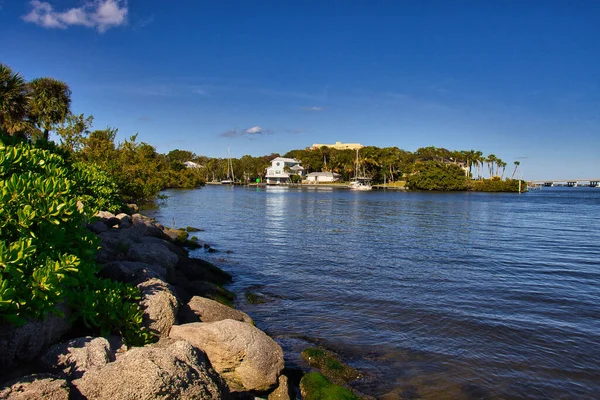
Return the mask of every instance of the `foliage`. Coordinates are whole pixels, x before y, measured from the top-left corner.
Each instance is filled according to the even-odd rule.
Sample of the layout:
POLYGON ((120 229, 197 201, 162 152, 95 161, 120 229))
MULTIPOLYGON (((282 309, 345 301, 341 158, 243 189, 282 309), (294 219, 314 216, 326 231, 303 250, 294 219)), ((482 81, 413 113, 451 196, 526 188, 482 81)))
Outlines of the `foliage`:
POLYGON ((426 190, 447 191, 466 190, 467 186, 467 180, 464 172, 458 165, 445 163, 431 160, 417 164, 417 172, 411 175, 407 179, 407 184, 411 190, 426 190))
POLYGON ((120 332, 133 342, 140 342, 149 338, 141 325, 139 306, 133 302, 136 297, 134 290, 100 280, 96 275, 95 257, 98 247, 98 239, 85 228, 86 214, 78 209, 78 199, 84 199, 87 203, 83 211, 96 209, 100 203, 93 198, 85 199, 85 190, 94 190, 90 183, 95 178, 85 168, 75 167, 58 154, 26 143, 5 144, 6 140, 0 139, 0 318, 18 324, 29 318, 40 318, 50 312, 60 313, 57 307, 62 301, 67 303, 73 308, 76 317, 81 317, 86 324, 96 326, 104 332, 120 332), (100 319, 94 316, 107 314, 108 318, 100 319))
POLYGON ((77 162, 72 165, 74 184, 78 200, 82 202, 89 215, 93 215, 102 210, 112 212, 116 212, 122 208, 122 203, 118 186, 112 178, 108 174, 95 164, 77 162))
POLYGON ((305 400, 359 400, 359 397, 354 394, 353 392, 346 388, 333 384, 326 378, 318 372, 312 372, 303 376, 300 383, 301 390, 305 400))
POLYGON ((30 91, 29 102, 28 118, 43 134, 43 139, 48 140, 49 131, 53 129, 56 125, 65 121, 70 111, 71 95, 71 91, 68 85, 61 81, 51 78, 37 78, 28 83, 29 93, 30 91))
POLYGON ((28 95, 25 81, 19 73, 15 73, 7 66, 0 63, 0 128, 11 134, 16 134, 24 129, 24 119, 27 113, 27 102, 28 95))
MULTIPOLYGON (((510 179, 502 180, 498 177, 490 179, 478 180, 469 182, 468 189, 473 191, 486 192, 519 192, 519 180, 515 179, 510 179)), ((525 181, 521 181, 521 192, 525 191, 527 187, 527 183, 525 181)))

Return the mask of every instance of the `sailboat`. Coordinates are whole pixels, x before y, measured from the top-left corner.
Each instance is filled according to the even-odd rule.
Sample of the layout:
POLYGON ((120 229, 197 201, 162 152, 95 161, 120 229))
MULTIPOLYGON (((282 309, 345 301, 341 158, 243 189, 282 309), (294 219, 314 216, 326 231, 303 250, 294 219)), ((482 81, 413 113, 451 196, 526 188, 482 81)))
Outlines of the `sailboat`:
POLYGON ((372 190, 371 182, 370 178, 363 177, 359 177, 359 151, 357 148, 356 152, 355 173, 355 177, 351 181, 349 186, 350 190, 364 191, 368 191, 372 190))
POLYGON ((228 152, 227 169, 228 167, 227 174, 227 179, 221 181, 221 184, 226 184, 230 185, 234 184, 235 176, 234 178, 232 162, 230 155, 230 149, 228 145, 228 152))

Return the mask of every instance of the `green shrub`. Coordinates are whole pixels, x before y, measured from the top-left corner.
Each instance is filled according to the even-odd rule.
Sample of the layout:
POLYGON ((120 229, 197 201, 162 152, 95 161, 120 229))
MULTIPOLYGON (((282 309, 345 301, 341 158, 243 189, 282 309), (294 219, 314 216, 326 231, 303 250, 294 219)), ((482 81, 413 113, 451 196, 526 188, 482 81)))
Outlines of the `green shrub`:
POLYGON ((464 171, 457 165, 453 164, 448 164, 436 161, 427 161, 417 164, 417 172, 407 178, 407 184, 411 190, 423 190, 450 191, 467 190, 467 184, 464 171))
POLYGON ((50 312, 60 313, 57 306, 64 301, 74 310, 75 318, 81 318, 86 325, 98 327, 102 332, 117 332, 133 343, 140 343, 151 339, 141 325, 141 312, 137 303, 135 289, 99 279, 96 274, 98 268, 95 262, 99 239, 84 227, 88 217, 104 203, 109 204, 115 200, 110 191, 95 198, 91 196, 93 189, 94 169, 74 167, 61 156, 25 143, 6 145, 0 137, 0 318, 16 324, 24 323, 28 318, 40 318, 50 312), (80 211, 77 203, 81 198, 84 203, 84 212, 80 211))
MULTIPOLYGON (((475 191, 486 192, 519 192, 519 180, 513 179, 502 180, 498 177, 493 177, 492 179, 474 180, 469 183, 469 190, 475 191)), ((526 191, 527 187, 527 183, 521 180, 521 192, 526 191)))

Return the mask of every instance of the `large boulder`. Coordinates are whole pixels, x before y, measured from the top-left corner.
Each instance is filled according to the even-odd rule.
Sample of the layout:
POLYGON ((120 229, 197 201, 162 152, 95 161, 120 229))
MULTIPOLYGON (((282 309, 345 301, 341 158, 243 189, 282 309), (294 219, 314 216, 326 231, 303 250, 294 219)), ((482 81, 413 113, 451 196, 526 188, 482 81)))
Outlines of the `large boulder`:
POLYGON ((217 301, 223 304, 231 305, 235 298, 235 294, 224 288, 220 286, 210 282, 199 280, 194 280, 196 281, 187 282, 183 287, 187 292, 193 296, 199 296, 212 299, 217 301))
POLYGON ((176 267, 179 270, 191 281, 198 280, 208 281, 217 284, 224 284, 232 281, 232 276, 228 273, 220 269, 213 264, 207 261, 201 259, 195 258, 180 257, 179 261, 176 267))
POLYGON ((170 285, 158 279, 151 279, 137 285, 142 294, 142 299, 140 303, 143 313, 143 324, 152 332, 159 335, 164 336, 168 335, 171 327, 176 321, 179 305, 178 301, 170 285))
POLYGON ((149 264, 140 262, 119 260, 104 264, 99 273, 100 276, 116 281, 128 283, 139 283, 154 278, 162 280, 166 280, 167 276, 167 272, 165 268, 156 264, 149 264))
POLYGON ((251 325, 243 322, 231 320, 225 320, 211 323, 192 323, 173 326, 169 336, 174 339, 183 339, 205 352, 212 365, 225 380, 232 392, 255 391, 261 392, 268 391, 276 385, 284 365, 283 352, 280 346, 272 339, 263 332, 251 325))
POLYGON ((117 399, 121 400, 158 399, 213 399, 217 400, 223 398, 223 384, 210 365, 206 361, 205 355, 185 341, 167 342, 130 350, 113 362, 100 369, 91 370, 85 373, 83 377, 72 382, 82 395, 89 400, 110 400, 117 399))
POLYGON ((18 364, 31 361, 37 357, 41 351, 51 344, 56 342, 66 333, 70 330, 71 326, 69 319, 71 312, 66 306, 60 304, 59 308, 65 316, 60 316, 50 313, 40 320, 31 320, 21 326, 14 326, 8 323, 4 323, 0 324, 0 375, 11 370, 18 364))
POLYGON ((185 322, 214 322, 229 319, 235 320, 251 324, 254 324, 252 318, 243 312, 222 304, 216 301, 198 296, 194 296, 187 304, 186 311, 189 310, 188 315, 185 322))
POLYGON ((128 260, 160 265, 168 270, 173 270, 178 262, 179 257, 166 246, 158 243, 145 243, 132 243, 128 249, 126 255, 128 260))
POLYGON ((70 388, 66 380, 54 375, 48 374, 36 374, 20 378, 7 384, 0 391, 0 399, 13 400, 37 400, 41 399, 48 400, 68 400, 70 395, 70 388))
MULTIPOLYGON (((146 244, 153 245, 159 245, 163 246, 167 248, 172 252, 176 254, 180 258, 187 257, 188 251, 182 247, 175 244, 169 241, 151 236, 142 236, 139 241, 146 244)), ((179 263, 179 258, 178 261, 179 263)))
POLYGON ((153 236, 159 238, 168 239, 168 236, 164 233, 162 228, 159 224, 155 223, 153 219, 143 215, 136 213, 131 216, 133 228, 137 229, 141 231, 143 236, 153 236))
POLYGON ((114 360, 109 341, 102 337, 81 337, 53 345, 45 352, 40 361, 46 368, 61 371, 72 379, 81 377, 87 371, 95 368, 99 368, 114 360))

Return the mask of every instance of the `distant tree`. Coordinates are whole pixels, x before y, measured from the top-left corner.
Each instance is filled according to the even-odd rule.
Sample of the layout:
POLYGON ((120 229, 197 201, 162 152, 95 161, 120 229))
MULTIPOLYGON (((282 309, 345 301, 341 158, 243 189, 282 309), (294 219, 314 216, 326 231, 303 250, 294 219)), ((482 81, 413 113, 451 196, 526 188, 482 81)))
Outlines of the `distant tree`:
POLYGON ((511 176, 511 179, 514 179, 514 176, 520 163, 519 161, 514 161, 514 168, 513 172, 511 176))
POLYGON ((24 79, 19 73, 15 73, 7 66, 0 63, 0 128, 12 135, 21 133, 26 130, 24 123, 24 119, 27 115, 28 99, 27 87, 24 79))
POLYGON ((458 165, 445 163, 431 160, 419 163, 416 167, 417 171, 406 179, 410 189, 423 190, 449 191, 466 190, 467 186, 467 181, 465 177, 464 172, 458 165))
POLYGON ((83 149, 86 140, 90 133, 90 129, 93 122, 93 116, 84 117, 84 114, 77 115, 69 114, 66 118, 65 122, 60 126, 56 128, 56 132, 60 139, 61 145, 63 149, 73 153, 77 153, 83 149))
POLYGON ((70 112, 71 96, 71 91, 68 85, 61 81, 51 78, 38 78, 33 80, 27 85, 30 93, 29 102, 29 119, 42 133, 42 137, 47 141, 49 137, 49 132, 53 129, 55 125, 65 122, 66 119, 70 112))

